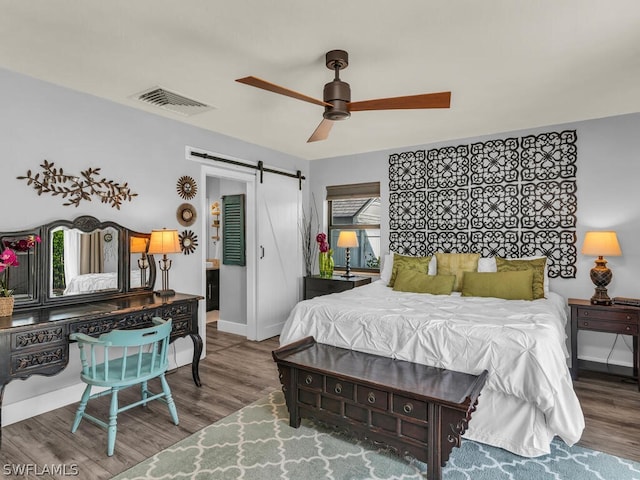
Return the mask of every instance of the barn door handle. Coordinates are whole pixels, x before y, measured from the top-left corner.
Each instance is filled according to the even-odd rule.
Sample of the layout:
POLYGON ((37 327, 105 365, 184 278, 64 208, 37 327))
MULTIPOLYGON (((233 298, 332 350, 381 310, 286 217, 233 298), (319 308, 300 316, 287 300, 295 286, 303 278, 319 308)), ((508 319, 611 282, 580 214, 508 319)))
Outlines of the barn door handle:
POLYGON ((259 259, 260 257, 260 259, 264 258, 265 254, 265 250, 263 246, 261 245, 260 244, 260 249, 261 251, 259 259))

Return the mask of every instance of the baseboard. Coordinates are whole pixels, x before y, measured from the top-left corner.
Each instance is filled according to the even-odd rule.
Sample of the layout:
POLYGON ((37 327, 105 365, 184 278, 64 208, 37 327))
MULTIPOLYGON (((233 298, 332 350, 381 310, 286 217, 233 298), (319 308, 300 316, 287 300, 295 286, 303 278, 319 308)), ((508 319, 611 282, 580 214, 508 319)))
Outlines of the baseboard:
POLYGON ((220 331, 240 335, 246 338, 247 336, 247 325, 234 322, 227 321, 219 319, 217 323, 217 329, 220 331))
MULTIPOLYGON (((83 382, 65 388, 28 398, 15 403, 2 406, 2 426, 6 426, 65 406, 79 401, 86 386, 83 382)), ((106 388, 99 387, 95 387, 92 393, 106 390, 106 388)))
MULTIPOLYGON (((20 400, 14 403, 2 405, 2 426, 6 426, 80 401, 81 396, 86 386, 83 382, 70 386, 61 388, 57 390, 20 400)), ((193 349, 182 350, 177 352, 175 350, 175 344, 171 344, 171 349, 169 355, 169 374, 179 366, 190 364, 193 358, 193 349)), ((97 393, 107 389, 102 387, 94 387, 91 393, 97 393)))

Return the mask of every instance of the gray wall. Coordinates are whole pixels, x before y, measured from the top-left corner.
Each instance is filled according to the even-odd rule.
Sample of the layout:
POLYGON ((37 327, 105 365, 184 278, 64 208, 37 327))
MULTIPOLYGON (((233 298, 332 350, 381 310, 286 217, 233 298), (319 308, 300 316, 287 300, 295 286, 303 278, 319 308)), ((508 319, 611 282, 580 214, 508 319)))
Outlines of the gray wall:
MULTIPOLYGON (((321 213, 320 218, 326 219, 325 190, 327 185, 380 181, 381 185, 382 220, 381 231, 381 253, 388 253, 389 236, 388 201, 388 158, 391 153, 463 144, 478 141, 569 129, 577 130, 578 161, 577 182, 578 212, 577 237, 580 250, 585 231, 610 229, 617 231, 623 255, 606 259, 615 276, 609 287, 610 296, 640 297, 640 244, 637 240, 640 236, 640 155, 640 113, 626 115, 464 139, 435 143, 319 160, 311 162, 311 192, 321 213)), ((594 257, 586 257, 578 254, 576 279, 551 279, 550 288, 566 298, 589 298, 593 293, 593 285, 589 278, 589 271, 594 264, 594 257)), ((615 335, 588 332, 580 332, 579 358, 605 362, 615 340, 615 335)), ((631 336, 619 339, 609 362, 632 366, 631 336)), ((326 224, 318 229, 326 231, 326 224)))
MULTIPOLYGON (((72 219, 82 215, 92 215, 102 220, 112 220, 139 232, 165 227, 185 230, 176 220, 176 210, 184 200, 176 193, 176 182, 180 176, 189 175, 199 182, 201 165, 185 159, 185 147, 190 146, 254 162, 262 159, 266 165, 294 171, 301 170, 307 176, 309 162, 235 139, 193 127, 177 121, 131 108, 5 70, 0 68, 0 90, 2 94, 2 107, 0 111, 0 158, 3 176, 0 199, 4 207, 0 222, 0 231, 21 230, 61 218, 72 219), (23 181, 15 179, 30 169, 37 170, 45 158, 68 173, 77 173, 90 167, 101 167, 103 177, 126 183, 139 195, 118 210, 97 201, 83 202, 76 208, 62 205, 62 199, 45 194, 40 196, 23 181)), ((76 350, 72 349, 70 367, 55 377, 33 377, 24 382, 14 381, 6 387, 4 395, 3 422, 11 421, 12 412, 18 412, 21 419, 65 403, 78 402, 79 396, 68 394, 66 388, 79 386, 79 363, 76 350), (59 390, 56 394, 28 403, 22 401, 59 390)), ((170 271, 170 286, 177 291, 205 295, 202 242, 193 255, 172 255, 173 265, 170 271)), ((192 344, 188 338, 175 342, 177 364, 191 362, 192 344)), ((199 205, 205 205, 206 185, 198 185, 198 195, 190 201, 198 210, 199 220, 204 213, 199 205)), ((201 239, 208 237, 202 230, 202 222, 198 220, 189 228, 201 239)), ((223 114, 213 111, 205 114, 223 114)), ((203 314, 200 327, 204 326, 203 314)))

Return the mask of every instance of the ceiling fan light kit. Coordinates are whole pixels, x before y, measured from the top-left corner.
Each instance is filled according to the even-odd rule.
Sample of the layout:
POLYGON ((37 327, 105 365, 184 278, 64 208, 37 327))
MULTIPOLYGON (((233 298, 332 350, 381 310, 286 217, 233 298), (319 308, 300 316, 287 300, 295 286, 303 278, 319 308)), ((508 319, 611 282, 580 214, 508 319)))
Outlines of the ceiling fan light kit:
POLYGON ((323 101, 252 76, 241 78, 235 81, 324 107, 323 119, 307 142, 325 140, 328 136, 334 121, 348 119, 353 111, 407 109, 450 108, 451 92, 444 92, 376 99, 358 102, 351 102, 351 92, 350 85, 339 78, 340 70, 345 69, 349 64, 347 51, 342 50, 332 50, 326 53, 326 66, 335 73, 334 80, 324 85, 323 101))

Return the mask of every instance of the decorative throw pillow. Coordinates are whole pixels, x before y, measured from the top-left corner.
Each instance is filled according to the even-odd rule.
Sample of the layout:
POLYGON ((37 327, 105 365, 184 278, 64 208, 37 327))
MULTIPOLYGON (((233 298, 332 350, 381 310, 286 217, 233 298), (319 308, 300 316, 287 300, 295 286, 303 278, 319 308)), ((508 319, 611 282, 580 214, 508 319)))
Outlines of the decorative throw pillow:
POLYGON ((392 290, 397 291, 417 293, 426 293, 436 295, 450 295, 452 291, 455 281, 455 276, 451 275, 430 275, 414 270, 408 270, 404 269, 399 271, 392 290))
POLYGON ((427 275, 429 264, 431 260, 431 256, 421 257, 417 257, 405 256, 394 253, 393 258, 393 266, 391 276, 387 286, 393 287, 397 276, 400 270, 413 270, 418 271, 427 275))
POLYGON ((454 287, 454 291, 460 291, 463 283, 464 272, 477 272, 478 262, 480 258, 480 254, 476 253, 436 253, 435 255, 437 259, 437 275, 456 275, 456 281, 454 287))
POLYGON ((462 289, 462 296, 488 297, 502 298, 508 300, 533 300, 533 270, 520 270, 518 271, 492 272, 469 272, 465 273, 462 289))
POLYGON ((530 260, 514 259, 506 259, 499 257, 495 257, 498 272, 529 270, 533 271, 533 299, 545 298, 544 285, 544 277, 546 261, 546 257, 542 257, 530 260))
POLYGON ((393 266, 393 254, 387 254, 383 256, 382 270, 381 268, 380 279, 383 280, 387 284, 389 284, 392 272, 393 266))

